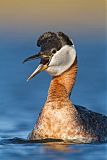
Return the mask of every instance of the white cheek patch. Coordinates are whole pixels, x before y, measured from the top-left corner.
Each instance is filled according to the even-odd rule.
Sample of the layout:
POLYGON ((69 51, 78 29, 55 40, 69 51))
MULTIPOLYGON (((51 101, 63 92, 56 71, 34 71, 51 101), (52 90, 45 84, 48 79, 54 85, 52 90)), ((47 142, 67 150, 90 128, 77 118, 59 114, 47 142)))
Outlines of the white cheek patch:
POLYGON ((66 45, 64 46, 60 49, 60 50, 55 53, 51 60, 47 69, 47 72, 53 76, 57 76, 61 74, 68 69, 69 69, 74 62, 76 57, 76 52, 74 46, 70 46, 66 45))

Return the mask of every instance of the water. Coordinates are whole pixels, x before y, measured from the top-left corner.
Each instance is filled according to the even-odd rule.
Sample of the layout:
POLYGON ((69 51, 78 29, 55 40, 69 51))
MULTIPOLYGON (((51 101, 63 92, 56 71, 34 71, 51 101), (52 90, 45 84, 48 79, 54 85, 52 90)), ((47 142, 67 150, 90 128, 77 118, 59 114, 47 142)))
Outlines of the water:
MULTIPOLYGON (((1 38, 0 41, 1 45, 0 50, 0 159, 5 160, 15 160, 19 159, 21 160, 28 159, 48 160, 46 159, 63 160, 80 159, 84 160, 88 160, 92 159, 97 160, 106 160, 107 158, 106 151, 107 147, 107 143, 101 144, 80 144, 58 145, 51 143, 54 145, 49 145, 38 142, 33 143, 27 140, 27 137, 34 125, 40 111, 45 101, 50 80, 50 76, 44 72, 40 74, 29 82, 26 82, 26 79, 37 66, 39 64, 39 60, 22 65, 23 59, 39 50, 34 43, 34 32, 31 33, 19 35, 13 36, 8 35, 10 33, 7 33, 7 42, 5 38, 1 38)), ((107 67, 106 60, 106 51, 105 53, 106 46, 104 37, 102 35, 99 40, 95 38, 76 36, 73 33, 74 40, 76 45, 78 60, 79 69, 75 86, 73 90, 71 98, 74 104, 78 104, 86 107, 94 111, 102 113, 107 115, 107 108, 106 110, 107 103, 106 96, 107 92, 106 87, 106 76, 107 72, 106 67, 107 67)), ((67 34, 71 34, 70 29, 67 34)), ((40 34, 36 33, 37 37, 40 34)), ((6 37, 5 33, 4 36, 1 37, 6 37)))
POLYGON ((15 138, 13 139, 9 139, 4 141, 1 141, 0 148, 0 157, 2 160, 13 159, 17 160, 18 159, 24 160, 25 159, 36 159, 43 160, 52 159, 56 160, 77 159, 88 160, 92 159, 97 160, 106 160, 106 149, 107 145, 105 144, 84 144, 86 145, 80 144, 71 145, 67 144, 54 144, 53 142, 50 144, 32 143, 28 141, 21 139, 15 138), (4 153, 4 157, 3 155, 4 153))

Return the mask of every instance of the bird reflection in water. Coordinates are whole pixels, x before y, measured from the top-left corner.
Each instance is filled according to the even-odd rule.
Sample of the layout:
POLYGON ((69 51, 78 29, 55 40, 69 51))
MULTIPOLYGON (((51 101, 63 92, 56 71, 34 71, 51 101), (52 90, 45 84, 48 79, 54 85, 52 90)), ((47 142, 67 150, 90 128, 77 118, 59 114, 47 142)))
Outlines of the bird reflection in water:
POLYGON ((77 153, 81 151, 77 149, 73 149, 72 146, 72 144, 70 143, 56 143, 55 142, 51 143, 45 144, 45 151, 47 152, 51 150, 52 151, 64 152, 71 153, 77 153))

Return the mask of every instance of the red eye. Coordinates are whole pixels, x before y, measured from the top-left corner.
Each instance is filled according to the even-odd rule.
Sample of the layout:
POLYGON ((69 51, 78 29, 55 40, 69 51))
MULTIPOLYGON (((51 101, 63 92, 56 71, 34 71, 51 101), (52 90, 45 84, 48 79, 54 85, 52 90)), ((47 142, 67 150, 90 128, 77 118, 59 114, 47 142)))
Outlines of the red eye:
POLYGON ((57 51, 54 47, 51 51, 51 53, 54 53, 54 55, 57 51))

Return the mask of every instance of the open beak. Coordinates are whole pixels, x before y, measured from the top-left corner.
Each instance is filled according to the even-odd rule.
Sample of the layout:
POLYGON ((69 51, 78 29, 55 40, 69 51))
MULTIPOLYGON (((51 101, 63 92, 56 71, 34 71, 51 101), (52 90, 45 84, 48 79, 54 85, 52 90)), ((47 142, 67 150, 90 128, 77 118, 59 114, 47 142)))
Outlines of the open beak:
POLYGON ((31 79, 39 73, 47 69, 48 67, 48 65, 46 65, 40 64, 34 72, 28 77, 27 81, 31 80, 31 79))
POLYGON ((41 61, 39 65, 33 73, 28 77, 27 81, 31 80, 31 79, 39 73, 47 69, 48 67, 48 65, 50 60, 50 56, 44 54, 40 54, 39 52, 39 54, 31 56, 25 59, 23 62, 24 63, 28 61, 36 59, 41 58, 41 61))

